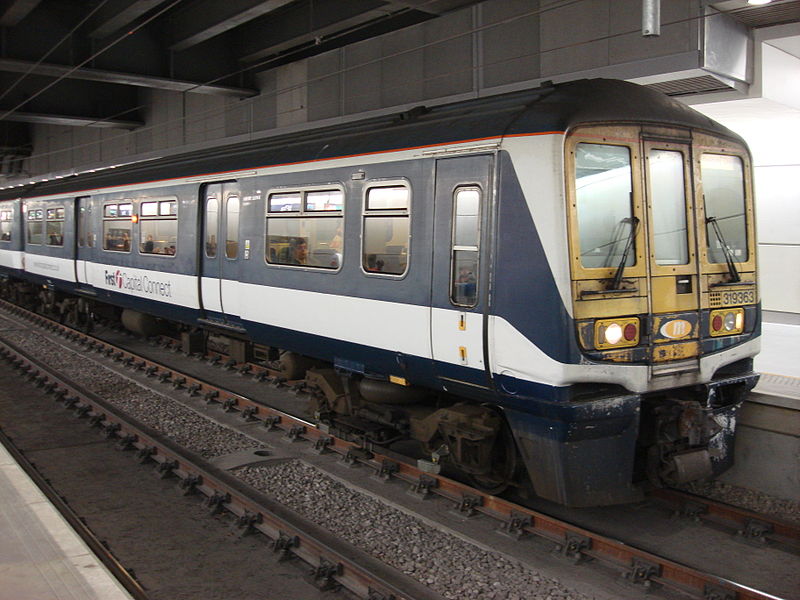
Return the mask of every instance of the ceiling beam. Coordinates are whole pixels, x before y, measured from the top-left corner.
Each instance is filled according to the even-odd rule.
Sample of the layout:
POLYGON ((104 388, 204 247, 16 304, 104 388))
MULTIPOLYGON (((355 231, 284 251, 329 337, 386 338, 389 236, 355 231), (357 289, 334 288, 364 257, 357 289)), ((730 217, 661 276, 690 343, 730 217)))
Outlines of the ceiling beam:
POLYGON ((14 0, 5 3, 0 10, 0 26, 9 27, 15 26, 27 16, 42 0, 14 0))
POLYGON ((241 98, 251 97, 257 95, 259 91, 253 89, 214 85, 204 85, 193 82, 153 76, 85 68, 73 69, 73 67, 53 64, 37 64, 33 62, 6 58, 0 58, 0 71, 23 73, 48 77, 76 79, 181 92, 185 92, 241 98))
POLYGON ((326 6, 327 11, 319 10, 309 12, 308 7, 298 9, 290 14, 282 15, 282 21, 252 23, 243 33, 239 42, 240 52, 239 60, 246 64, 307 44, 320 43, 324 38, 381 19, 392 16, 386 6, 370 9, 354 4, 343 3, 337 7, 326 6), (268 31, 267 35, 257 35, 257 29, 268 31))
MULTIPOLYGON (((107 119, 75 116, 48 114, 20 112, 15 112, 3 117, 3 121, 14 122, 20 122, 77 127, 112 128, 132 130, 142 126, 144 123, 139 121, 116 119, 107 119)), ((0 108, 0 117, 4 111, 0 108)))
POLYGON ((179 15, 184 18, 175 18, 171 36, 173 41, 169 49, 175 51, 182 51, 271 12, 294 1, 292 0, 226 0, 222 3, 218 0, 199 0, 181 11, 179 15))
POLYGON ((148 12, 165 2, 165 0, 110 0, 109 4, 101 10, 94 23, 94 29, 89 33, 89 37, 97 39, 105 38, 117 31, 128 26, 148 12))
POLYGON ((403 8, 412 9, 438 16, 450 11, 469 5, 476 3, 476 0, 386 0, 387 8, 391 7, 394 10, 405 9, 403 8))

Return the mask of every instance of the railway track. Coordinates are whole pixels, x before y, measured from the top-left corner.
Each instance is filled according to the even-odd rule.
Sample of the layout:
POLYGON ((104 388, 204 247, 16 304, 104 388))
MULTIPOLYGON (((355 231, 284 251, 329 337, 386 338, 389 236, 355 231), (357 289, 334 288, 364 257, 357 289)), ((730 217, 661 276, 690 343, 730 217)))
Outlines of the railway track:
MULTIPOLYGON (((507 535, 520 539, 531 537, 549 542, 558 554, 575 562, 590 561, 602 564, 631 584, 651 592, 674 592, 683 597, 719 600, 767 599, 776 597, 729 581, 499 498, 491 496, 413 464, 382 454, 370 445, 342 440, 302 419, 221 387, 207 380, 182 373, 150 359, 80 333, 11 305, 4 305, 10 311, 101 354, 197 398, 264 427, 287 439, 304 442, 319 454, 328 454, 348 464, 364 466, 379 479, 403 481, 418 497, 438 497, 448 501, 462 516, 482 515, 495 521, 507 535)), ((202 493, 213 510, 228 510, 236 516, 243 531, 256 530, 270 537, 279 556, 298 556, 310 564, 321 587, 341 585, 363 598, 435 598, 427 588, 404 592, 407 581, 394 581, 392 570, 373 580, 363 565, 382 571, 376 560, 363 556, 349 561, 352 549, 338 547, 329 534, 312 525, 310 536, 304 533, 306 524, 294 522, 286 510, 230 475, 191 455, 140 423, 132 422, 112 406, 11 345, 3 344, 0 354, 31 379, 75 411, 82 413, 108 436, 118 440, 121 447, 133 449, 141 460, 153 461, 164 475, 177 476, 186 491, 202 493)), ((737 527, 743 532, 760 530, 763 535, 743 535, 749 539, 793 544, 800 536, 797 528, 756 515, 767 527, 737 527)), ((276 374, 262 368, 219 360, 230 369, 253 375, 276 385, 286 385, 276 374)), ((706 507, 682 513, 722 518, 720 506, 703 499, 706 507)), ((731 508, 723 517, 735 523, 755 518, 731 508)), ((681 498, 676 506, 690 506, 691 499, 681 498)))

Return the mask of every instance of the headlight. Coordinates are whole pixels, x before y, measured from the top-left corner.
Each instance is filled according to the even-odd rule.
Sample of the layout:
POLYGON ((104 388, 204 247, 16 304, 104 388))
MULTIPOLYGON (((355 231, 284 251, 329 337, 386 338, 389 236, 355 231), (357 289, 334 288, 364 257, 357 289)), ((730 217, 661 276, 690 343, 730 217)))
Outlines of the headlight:
POLYGON ((595 321, 594 328, 594 341, 596 349, 604 349, 636 346, 639 342, 639 320, 636 316, 627 318, 607 319, 595 321))
POLYGON ((744 326, 744 308, 729 308, 711 311, 710 316, 710 329, 709 334, 714 337, 721 336, 739 334, 743 332, 744 326))

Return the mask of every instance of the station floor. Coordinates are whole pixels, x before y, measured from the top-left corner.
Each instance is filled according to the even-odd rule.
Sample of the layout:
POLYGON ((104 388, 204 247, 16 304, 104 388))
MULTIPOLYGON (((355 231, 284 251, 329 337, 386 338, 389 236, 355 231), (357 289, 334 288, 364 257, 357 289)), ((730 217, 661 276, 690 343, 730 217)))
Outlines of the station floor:
POLYGON ((0 600, 127 600, 132 598, 109 572, 2 445, 0 445, 0 600))
MULTIPOLYGON (((1 444, 0 446, 0 600, 127 600, 132 598, 95 556, 1 444)), ((762 351, 755 361, 755 369, 765 374, 756 390, 766 393, 780 393, 784 399, 800 408, 800 325, 764 322, 763 327, 762 351)))

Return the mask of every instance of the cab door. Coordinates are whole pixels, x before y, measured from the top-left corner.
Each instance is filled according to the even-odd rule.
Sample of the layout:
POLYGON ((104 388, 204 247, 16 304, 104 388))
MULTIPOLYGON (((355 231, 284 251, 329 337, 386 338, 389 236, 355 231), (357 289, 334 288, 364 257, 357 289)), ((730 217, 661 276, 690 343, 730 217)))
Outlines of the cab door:
POLYGON ((652 357, 654 375, 661 371, 691 370, 697 368, 700 351, 699 278, 692 172, 692 148, 690 142, 649 139, 644 134, 643 139, 644 170, 647 207, 650 289, 650 298, 652 357))
POLYGON ((235 283, 238 275, 239 243, 239 220, 240 198, 239 188, 236 182, 206 184, 201 188, 202 208, 201 216, 200 287, 201 304, 204 318, 223 322, 227 320, 226 315, 238 314, 238 308, 235 296, 230 287, 235 283))
POLYGON ((476 155, 463 157, 438 159, 436 165, 434 224, 434 241, 431 310, 432 355, 437 375, 448 390, 460 386, 487 387, 484 333, 484 311, 487 301, 485 294, 488 261, 484 250, 491 193, 493 155, 476 155))

